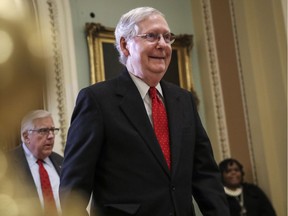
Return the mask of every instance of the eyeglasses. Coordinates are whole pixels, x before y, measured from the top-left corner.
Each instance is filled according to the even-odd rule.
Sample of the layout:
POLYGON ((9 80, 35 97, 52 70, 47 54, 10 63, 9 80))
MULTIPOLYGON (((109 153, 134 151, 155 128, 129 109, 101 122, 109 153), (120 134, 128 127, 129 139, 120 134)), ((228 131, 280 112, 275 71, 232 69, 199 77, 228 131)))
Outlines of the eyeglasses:
POLYGON ((147 40, 147 41, 151 42, 155 42, 160 40, 161 36, 162 36, 164 40, 167 44, 171 44, 175 41, 176 37, 173 33, 168 33, 170 32, 163 34, 149 33, 136 35, 136 37, 140 37, 147 40))
POLYGON ((31 132, 29 131, 34 132, 36 132, 42 135, 48 135, 51 131, 52 133, 52 134, 56 135, 59 131, 61 129, 57 128, 42 128, 38 129, 31 129, 27 131, 31 132))

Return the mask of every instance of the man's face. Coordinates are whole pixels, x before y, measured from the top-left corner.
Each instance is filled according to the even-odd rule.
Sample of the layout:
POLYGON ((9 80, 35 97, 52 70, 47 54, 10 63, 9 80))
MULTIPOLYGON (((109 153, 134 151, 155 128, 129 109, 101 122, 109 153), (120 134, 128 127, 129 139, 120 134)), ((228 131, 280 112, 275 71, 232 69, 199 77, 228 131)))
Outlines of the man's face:
MULTIPOLYGON (((42 133, 35 131, 31 131, 29 132, 24 132, 25 143, 28 148, 36 158, 41 159, 43 159, 47 157, 52 153, 52 148, 53 150, 55 136, 53 132, 51 130, 47 133, 42 133)), ((53 118, 49 117, 44 117, 46 118, 41 118, 33 120, 34 126, 33 130, 36 130, 46 128, 54 128, 53 118)))
MULTIPOLYGON (((148 84, 155 81, 159 81, 164 75, 170 63, 172 51, 171 45, 165 42, 162 36, 159 40, 152 42, 147 41, 145 38, 137 37, 133 38, 127 42, 127 48, 129 52, 128 57, 127 66, 128 70, 138 77, 145 81, 148 84)), ((164 18, 158 15, 153 15, 138 24, 139 29, 138 34, 152 33, 159 34, 164 34, 170 31, 169 27, 167 23, 164 18)))

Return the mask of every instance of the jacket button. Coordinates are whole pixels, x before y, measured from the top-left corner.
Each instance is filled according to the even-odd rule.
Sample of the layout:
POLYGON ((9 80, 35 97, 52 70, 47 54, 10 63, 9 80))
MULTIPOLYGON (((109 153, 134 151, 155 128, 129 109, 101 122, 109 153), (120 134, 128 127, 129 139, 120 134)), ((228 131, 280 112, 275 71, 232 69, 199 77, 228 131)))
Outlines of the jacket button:
POLYGON ((175 191, 176 189, 174 185, 172 185, 171 188, 172 191, 175 191))
POLYGON ((170 211, 169 216, 173 216, 175 215, 171 212, 170 211))

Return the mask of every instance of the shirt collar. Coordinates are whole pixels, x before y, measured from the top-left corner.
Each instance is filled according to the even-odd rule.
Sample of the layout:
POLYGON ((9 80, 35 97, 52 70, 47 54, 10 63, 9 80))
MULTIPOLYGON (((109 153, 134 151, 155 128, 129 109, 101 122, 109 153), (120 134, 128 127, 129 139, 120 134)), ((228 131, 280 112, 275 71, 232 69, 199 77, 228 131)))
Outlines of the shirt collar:
MULTIPOLYGON (((142 80, 133 74, 129 72, 129 74, 131 78, 135 84, 139 91, 142 98, 143 100, 149 90, 150 86, 149 86, 142 80)), ((163 97, 162 89, 160 84, 159 82, 156 86, 156 88, 161 96, 163 97)))
POLYGON ((34 157, 34 156, 28 148, 25 143, 22 143, 22 146, 24 150, 25 156, 26 154, 27 159, 29 159, 29 161, 32 160, 36 162, 37 160, 38 159, 34 157))

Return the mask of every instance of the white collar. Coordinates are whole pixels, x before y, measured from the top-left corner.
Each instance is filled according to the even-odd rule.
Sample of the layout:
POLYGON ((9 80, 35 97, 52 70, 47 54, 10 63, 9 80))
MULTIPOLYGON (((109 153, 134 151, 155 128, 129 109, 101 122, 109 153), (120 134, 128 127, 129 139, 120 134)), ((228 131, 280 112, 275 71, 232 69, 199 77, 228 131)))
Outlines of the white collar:
MULTIPOLYGON (((149 86, 142 80, 133 74, 129 72, 129 74, 131 78, 135 84, 142 98, 143 100, 149 90, 150 86, 149 86)), ((160 84, 159 82, 156 86, 156 88, 161 96, 162 98, 163 96, 162 89, 160 84)))
POLYGON ((25 154, 27 159, 30 161, 32 161, 36 163, 37 159, 32 153, 26 145, 25 143, 22 143, 22 148, 23 146, 24 152, 25 154))
POLYGON ((242 187, 235 189, 237 190, 232 190, 224 186, 224 190, 227 195, 235 197, 239 196, 242 192, 242 187))

